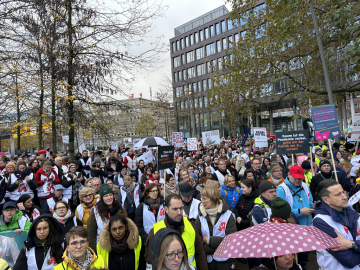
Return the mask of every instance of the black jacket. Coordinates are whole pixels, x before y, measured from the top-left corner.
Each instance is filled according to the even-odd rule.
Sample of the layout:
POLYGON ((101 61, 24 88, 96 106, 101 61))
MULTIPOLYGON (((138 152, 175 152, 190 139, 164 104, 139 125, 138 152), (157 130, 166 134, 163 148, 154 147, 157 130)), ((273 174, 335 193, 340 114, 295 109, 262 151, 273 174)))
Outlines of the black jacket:
POLYGON ((234 208, 234 211, 236 218, 241 216, 242 220, 239 225, 237 222, 238 231, 249 227, 250 225, 250 220, 248 217, 248 215, 252 209, 253 208, 255 199, 260 196, 258 190, 254 190, 248 197, 243 194, 240 196, 234 208))
MULTIPOLYGON (((69 218, 64 222, 62 223, 58 222, 63 229, 64 236, 71 228, 75 226, 74 222, 74 216, 76 216, 72 213, 70 218, 69 218)), ((82 221, 80 221, 77 217, 76 220, 77 224, 76 226, 83 226, 82 221)), ((65 242, 65 246, 67 246, 66 240, 65 242)))
POLYGON ((1 176, 0 177, 0 203, 3 200, 6 193, 7 185, 6 180, 7 182, 7 178, 5 178, 1 176))
MULTIPOLYGON (((144 197, 143 196, 140 200, 140 203, 135 212, 135 216, 134 221, 139 231, 139 234, 142 240, 142 243, 145 243, 147 239, 148 235, 145 231, 143 224, 143 208, 145 207, 149 207, 150 209, 149 203, 148 203, 146 198, 144 197)), ((160 199, 160 204, 164 204, 164 200, 161 196, 160 199)), ((159 210, 155 210, 155 215, 157 218, 158 211, 159 210)))
MULTIPOLYGON (((45 258, 44 246, 42 245, 36 236, 36 234, 35 229, 38 223, 36 220, 31 226, 28 234, 27 239, 25 242, 25 247, 21 249, 19 255, 13 268, 13 270, 23 270, 28 269, 27 259, 26 254, 26 250, 30 250, 31 248, 35 247, 35 256, 37 267, 38 269, 42 269, 42 268, 45 258)), ((63 236, 63 229, 60 225, 52 216, 52 215, 45 214, 40 216, 37 220, 38 220, 42 217, 49 219, 52 223, 54 227, 56 232, 60 232, 63 236)), ((63 243, 59 243, 60 245, 63 243)), ((66 239, 61 238, 64 240, 66 239)))
MULTIPOLYGON (((313 200, 316 201, 320 200, 320 198, 317 194, 317 188, 320 183, 321 182, 326 179, 335 179, 335 175, 334 172, 327 174, 325 174, 320 171, 317 175, 313 176, 312 181, 311 179, 310 190, 311 191, 313 198, 313 200)), ((346 188, 346 186, 341 176, 337 173, 338 180, 339 184, 341 184, 344 190, 348 190, 346 188)))

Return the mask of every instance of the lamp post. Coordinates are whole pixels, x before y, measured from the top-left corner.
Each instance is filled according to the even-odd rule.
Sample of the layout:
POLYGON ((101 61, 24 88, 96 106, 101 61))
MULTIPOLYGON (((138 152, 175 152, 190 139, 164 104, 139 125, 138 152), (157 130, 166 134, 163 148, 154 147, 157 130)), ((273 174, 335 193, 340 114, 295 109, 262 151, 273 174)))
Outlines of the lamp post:
POLYGON ((191 101, 190 96, 192 93, 188 88, 184 89, 185 95, 187 91, 188 93, 187 98, 188 96, 188 101, 190 109, 190 117, 191 121, 190 126, 189 132, 190 130, 190 136, 192 137, 194 133, 193 132, 192 124, 194 123, 192 108, 192 99, 191 101))

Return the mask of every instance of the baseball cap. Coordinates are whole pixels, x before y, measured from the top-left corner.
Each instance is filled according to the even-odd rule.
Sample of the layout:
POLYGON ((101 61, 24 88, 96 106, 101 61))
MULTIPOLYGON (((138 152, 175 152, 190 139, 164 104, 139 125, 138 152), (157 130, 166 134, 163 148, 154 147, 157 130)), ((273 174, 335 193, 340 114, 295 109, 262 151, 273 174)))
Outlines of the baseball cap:
POLYGON ((185 197, 190 196, 194 195, 193 194, 193 190, 190 184, 186 182, 179 185, 180 190, 180 194, 185 197))
POLYGON ((299 166, 292 166, 289 171, 289 172, 294 178, 305 179, 304 172, 304 170, 299 166))
POLYGON ((6 202, 3 206, 3 210, 4 210, 9 207, 13 208, 17 208, 16 204, 14 203, 16 202, 8 201, 10 202, 6 202))
POLYGON ((54 186, 54 190, 60 190, 60 189, 64 190, 65 188, 60 184, 54 186))

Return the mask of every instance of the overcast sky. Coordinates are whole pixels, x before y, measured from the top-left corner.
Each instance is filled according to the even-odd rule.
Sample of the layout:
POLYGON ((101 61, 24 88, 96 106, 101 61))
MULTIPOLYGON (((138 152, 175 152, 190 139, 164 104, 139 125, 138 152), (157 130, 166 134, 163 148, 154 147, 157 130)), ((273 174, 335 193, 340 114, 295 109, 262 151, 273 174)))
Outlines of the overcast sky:
MULTIPOLYGON (((163 4, 169 6, 163 17, 156 20, 153 32, 149 35, 156 36, 164 35, 163 43, 169 44, 169 40, 174 37, 174 28, 179 26, 208 12, 220 6, 225 4, 224 0, 163 0, 163 4)), ((152 88, 153 96, 159 87, 159 83, 161 82, 162 76, 168 74, 170 77, 171 71, 170 51, 169 51, 161 55, 161 58, 165 61, 159 65, 159 69, 149 74, 145 72, 142 77, 138 78, 133 84, 132 89, 126 90, 125 93, 129 94, 129 95, 133 93, 137 98, 142 92, 142 97, 149 99, 150 97, 150 87, 152 88)), ((124 99, 128 97, 120 96, 119 99, 124 99)), ((230 10, 230 6, 226 5, 229 10, 230 10)), ((146 43, 151 42, 145 40, 146 43)))

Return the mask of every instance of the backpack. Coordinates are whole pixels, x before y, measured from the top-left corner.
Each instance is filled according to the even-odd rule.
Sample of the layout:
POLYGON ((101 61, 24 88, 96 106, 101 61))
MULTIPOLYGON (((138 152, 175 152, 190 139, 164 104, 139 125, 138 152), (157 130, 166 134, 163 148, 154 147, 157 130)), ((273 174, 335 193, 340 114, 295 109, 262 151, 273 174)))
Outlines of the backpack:
MULTIPOLYGON (((249 218, 250 222, 250 227, 257 225, 258 225, 257 220, 256 222, 255 218, 253 218, 252 212, 255 206, 254 206, 252 210, 250 212, 247 217, 249 218)), ((265 215, 266 217, 267 215, 267 211, 265 206, 261 204, 257 204, 263 211, 265 215)))
MULTIPOLYGON (((227 190, 224 190, 224 192, 227 199, 228 197, 227 190)), ((236 187, 236 189, 240 195, 240 191, 238 187, 236 187)))

